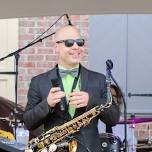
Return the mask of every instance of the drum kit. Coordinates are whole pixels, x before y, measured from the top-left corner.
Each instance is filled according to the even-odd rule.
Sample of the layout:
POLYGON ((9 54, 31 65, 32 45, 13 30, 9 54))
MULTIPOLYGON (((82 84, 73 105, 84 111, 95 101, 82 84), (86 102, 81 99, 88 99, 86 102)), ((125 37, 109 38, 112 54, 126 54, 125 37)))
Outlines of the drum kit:
POLYGON ((0 128, 0 137, 3 137, 8 139, 9 140, 15 140, 15 137, 13 132, 14 132, 14 129, 15 125, 13 124, 21 122, 19 121, 21 120, 16 120, 16 123, 14 118, 12 119, 11 119, 8 117, 0 117, 0 121, 1 121, 8 124, 8 127, 13 128, 13 131, 8 131, 2 130, 0 128))
MULTIPOLYGON (((18 104, 16 108, 15 103, 5 98, 1 97, 0 98, 0 106, 1 104, 0 109, 0 129, 3 130, 0 135, 1 137, 3 132, 3 137, 6 132, 10 132, 10 133, 14 134, 14 130, 15 124, 18 124, 19 122, 23 122, 23 117, 22 119, 23 112, 23 108, 20 106, 18 104)), ((8 138, 9 140, 9 135, 8 138)), ((12 140, 12 137, 11 138, 12 140)))
MULTIPOLYGON (((19 123, 24 120, 22 120, 22 116, 23 112, 22 108, 18 106, 16 111, 20 111, 16 114, 16 118, 18 119, 15 119, 13 111, 14 111, 14 103, 13 103, 5 99, 5 102, 3 102, 4 98, 3 101, 0 96, 1 107, 0 108, 0 116, 3 116, 1 117, 0 118, 0 138, 4 138, 9 140, 11 141, 15 139, 13 132, 13 128, 15 123, 19 123)), ((101 133, 100 136, 101 152, 123 152, 124 150, 124 145, 120 138, 120 137, 114 135, 110 133, 101 133)), ((128 151, 130 152, 134 152, 133 151, 135 148, 137 152, 145 152, 152 151, 152 138, 149 137, 148 139, 141 140, 136 144, 132 143, 132 145, 127 145, 132 147, 132 151, 128 151)), ((134 128, 135 124, 141 123, 152 122, 152 118, 129 118, 126 123, 130 125, 131 129, 133 130, 132 134, 134 134, 134 128)), ((117 124, 122 125, 126 122, 123 121, 121 121, 117 124)))
POLYGON ((18 152, 22 151, 23 147, 25 150, 25 146, 22 142, 21 144, 21 139, 20 137, 20 142, 18 139, 17 141, 17 136, 19 140, 19 136, 19 134, 17 135, 17 128, 18 129, 20 124, 23 124, 23 108, 19 105, 16 107, 15 103, 5 98, 1 97, 0 98, 0 132, 0 151, 4 151, 2 150, 14 152, 18 151, 18 152), (10 149, 12 150, 9 150, 10 149))
MULTIPOLYGON (((120 120, 118 124, 123 125, 125 123, 127 123, 131 129, 132 131, 132 135, 133 141, 132 139, 132 144, 128 144, 127 149, 128 149, 127 152, 152 152, 152 138, 150 137, 147 139, 142 140, 138 140, 138 142, 139 143, 135 144, 134 140, 134 132, 135 124, 141 123, 152 122, 152 118, 131 118, 127 119, 127 122, 121 121, 120 120)), ((102 146, 101 152, 124 152, 124 143, 121 141, 120 137, 116 136, 111 133, 102 133, 100 134, 100 138, 101 148, 102 146)))

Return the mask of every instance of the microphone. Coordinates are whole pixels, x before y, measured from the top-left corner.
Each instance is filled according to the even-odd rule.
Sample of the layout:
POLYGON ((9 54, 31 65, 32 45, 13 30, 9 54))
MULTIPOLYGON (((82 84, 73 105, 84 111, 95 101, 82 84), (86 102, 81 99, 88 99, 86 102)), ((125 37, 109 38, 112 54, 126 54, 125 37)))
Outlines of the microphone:
MULTIPOLYGON (((60 87, 59 81, 57 77, 56 79, 51 79, 52 86, 55 87, 60 87)), ((61 99, 61 101, 59 103, 60 109, 61 111, 65 111, 65 107, 63 99, 61 99)))
POLYGON ((68 21, 68 24, 72 26, 71 20, 69 18, 68 14, 65 14, 68 21))
POLYGON ((113 68, 113 64, 112 60, 108 59, 106 62, 107 70, 111 70, 113 68))

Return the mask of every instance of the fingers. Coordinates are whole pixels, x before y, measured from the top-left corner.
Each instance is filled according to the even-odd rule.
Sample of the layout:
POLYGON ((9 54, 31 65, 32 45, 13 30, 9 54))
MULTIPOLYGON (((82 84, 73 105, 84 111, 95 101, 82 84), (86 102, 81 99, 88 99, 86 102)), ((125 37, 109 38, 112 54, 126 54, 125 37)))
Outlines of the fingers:
POLYGON ((89 96, 87 92, 82 92, 84 91, 76 92, 77 91, 73 92, 70 94, 69 100, 70 100, 69 104, 71 104, 75 106, 76 108, 85 107, 87 106, 89 100, 89 96))
POLYGON ((59 91, 61 91, 60 87, 52 87, 50 91, 52 93, 59 91))
POLYGON ((51 88, 51 89, 48 95, 47 100, 48 103, 50 107, 54 107, 57 103, 61 101, 61 97, 62 99, 65 95, 66 94, 62 91, 61 90, 59 87, 55 87, 51 88))
MULTIPOLYGON (((69 104, 71 104, 75 106, 77 108, 86 107, 88 104, 89 98, 89 94, 87 92, 81 91, 76 91, 72 92, 69 96, 69 104)), ((47 98, 47 101, 50 107, 54 107, 57 103, 61 101, 61 98, 65 97, 65 93, 62 91, 61 90, 59 87, 52 87, 50 91, 47 98)))

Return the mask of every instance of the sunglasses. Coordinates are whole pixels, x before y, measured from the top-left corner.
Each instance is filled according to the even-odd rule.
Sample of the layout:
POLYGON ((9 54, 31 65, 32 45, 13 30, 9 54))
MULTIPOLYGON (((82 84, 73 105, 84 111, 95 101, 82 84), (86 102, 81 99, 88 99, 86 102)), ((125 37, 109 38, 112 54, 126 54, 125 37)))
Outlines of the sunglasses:
POLYGON ((79 47, 80 47, 84 46, 85 40, 83 39, 75 39, 77 40, 72 39, 68 39, 66 40, 62 40, 55 42, 58 43, 64 43, 66 47, 72 47, 74 45, 75 41, 79 47))

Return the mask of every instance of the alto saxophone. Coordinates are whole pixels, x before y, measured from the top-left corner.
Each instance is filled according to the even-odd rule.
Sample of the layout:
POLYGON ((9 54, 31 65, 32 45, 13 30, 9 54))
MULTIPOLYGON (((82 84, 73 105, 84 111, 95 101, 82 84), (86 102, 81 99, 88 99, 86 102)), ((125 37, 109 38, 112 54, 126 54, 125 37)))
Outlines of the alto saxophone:
MULTIPOLYGON (((52 152, 56 151, 57 147, 54 146, 57 144, 70 135, 71 135, 79 131, 82 127, 86 127, 90 122, 93 118, 97 117, 101 112, 102 111, 104 111, 104 109, 109 108, 112 104, 112 98, 111 101, 106 103, 105 105, 96 106, 88 111, 77 117, 73 119, 68 122, 67 122, 62 125, 53 127, 53 128, 44 133, 43 133, 39 136, 29 141, 27 149, 26 148, 25 152, 45 152, 43 151, 48 152, 46 151, 52 152)), ((73 150, 69 151, 71 152, 73 150)))

